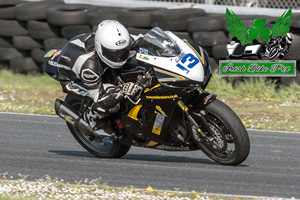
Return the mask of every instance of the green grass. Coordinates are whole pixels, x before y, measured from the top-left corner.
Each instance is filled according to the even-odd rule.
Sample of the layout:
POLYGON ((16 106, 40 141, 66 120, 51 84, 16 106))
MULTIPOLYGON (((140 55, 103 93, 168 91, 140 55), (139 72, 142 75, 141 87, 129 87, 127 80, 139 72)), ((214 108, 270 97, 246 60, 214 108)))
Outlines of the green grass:
MULTIPOLYGON (((219 99, 231 107, 239 116, 247 128, 288 131, 295 131, 300 132, 300 86, 295 83, 288 87, 283 86, 277 90, 275 82, 267 81, 263 78, 245 78, 245 82, 234 89, 231 83, 214 73, 213 76, 206 90, 213 93, 217 94, 219 99)), ((60 84, 47 75, 36 76, 15 74, 5 70, 0 72, 0 112, 7 112, 28 113, 37 114, 54 114, 53 106, 55 98, 64 98, 66 94, 62 93, 60 84)))
POLYGON ((133 187, 118 188, 114 187, 109 187, 106 183, 101 183, 101 179, 78 181, 74 184, 66 183, 62 180, 52 179, 48 176, 44 179, 39 179, 34 182, 26 181, 26 176, 22 176, 17 180, 10 180, 5 172, 0 179, 0 200, 26 200, 49 199, 57 199, 61 200, 68 199, 120 199, 118 200, 127 199, 131 199, 135 200, 144 199, 182 199, 186 200, 190 199, 217 200, 221 199, 226 200, 237 200, 241 199, 245 200, 250 199, 254 199, 256 198, 227 197, 223 195, 211 195, 194 191, 179 191, 179 189, 175 189, 175 191, 166 191, 154 189, 150 186, 143 189, 137 189, 133 187))
POLYGON ((238 115, 247 128, 287 131, 295 131, 300 132, 300 86, 294 83, 288 87, 286 86, 281 86, 277 90, 275 82, 270 81, 266 81, 265 78, 245 78, 245 82, 240 84, 233 90, 232 84, 216 74, 214 74, 212 79, 206 90, 213 93, 218 94, 218 98, 231 107, 238 115))
POLYGON ((64 98, 65 94, 61 93, 61 87, 58 81, 55 80, 46 75, 37 76, 29 75, 14 74, 8 71, 0 71, 0 111, 5 112, 29 113, 34 114, 54 114, 53 105, 56 97, 64 98))

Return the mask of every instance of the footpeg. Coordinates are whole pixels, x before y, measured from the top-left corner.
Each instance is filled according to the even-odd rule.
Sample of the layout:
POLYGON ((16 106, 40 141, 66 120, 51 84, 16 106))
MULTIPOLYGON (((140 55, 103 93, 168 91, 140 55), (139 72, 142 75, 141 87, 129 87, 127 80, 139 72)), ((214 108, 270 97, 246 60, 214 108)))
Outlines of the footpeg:
POLYGON ((112 138, 113 136, 113 134, 109 134, 104 131, 101 129, 99 130, 97 130, 93 131, 93 135, 97 137, 101 137, 102 138, 107 137, 112 138))

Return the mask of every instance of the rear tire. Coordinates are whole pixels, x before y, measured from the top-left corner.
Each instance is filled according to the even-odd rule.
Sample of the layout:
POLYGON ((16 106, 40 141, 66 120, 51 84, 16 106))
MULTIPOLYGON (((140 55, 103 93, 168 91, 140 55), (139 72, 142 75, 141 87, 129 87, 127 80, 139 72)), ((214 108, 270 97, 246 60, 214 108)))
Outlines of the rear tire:
MULTIPOLYGON (((122 144, 116 141, 112 141, 112 144, 101 144, 99 140, 97 137, 92 141, 89 140, 89 137, 83 134, 77 129, 68 123, 67 124, 69 129, 74 137, 79 143, 82 147, 83 147, 89 152, 97 157, 106 158, 119 158, 125 155, 129 150, 131 146, 122 144)), ((77 110, 80 106, 82 101, 75 98, 69 98, 72 96, 66 96, 66 101, 69 105, 77 110)))
MULTIPOLYGON (((214 138, 213 142, 207 142, 204 138, 196 142, 202 151, 209 157, 213 160, 221 164, 228 165, 237 165, 241 163, 248 157, 250 149, 250 143, 249 139, 248 134, 243 124, 237 115, 227 105, 220 101, 216 99, 211 103, 207 106, 201 112, 205 112, 204 116, 209 124, 214 133, 214 138)), ((197 123, 197 119, 195 118, 195 119, 197 123)))

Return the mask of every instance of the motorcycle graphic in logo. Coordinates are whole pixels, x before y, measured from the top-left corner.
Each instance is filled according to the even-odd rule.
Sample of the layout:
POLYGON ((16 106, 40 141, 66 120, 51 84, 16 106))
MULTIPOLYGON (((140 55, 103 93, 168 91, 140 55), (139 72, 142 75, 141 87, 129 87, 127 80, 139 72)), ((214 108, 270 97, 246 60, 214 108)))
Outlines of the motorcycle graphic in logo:
POLYGON ((265 28, 266 22, 266 18, 256 19, 252 20, 253 27, 247 29, 241 21, 234 13, 234 12, 227 9, 226 12, 226 17, 228 29, 232 38, 231 43, 227 45, 228 58, 232 59, 235 58, 242 58, 252 56, 257 56, 260 60, 261 58, 274 59, 278 58, 283 59, 288 52, 290 48, 292 41, 294 38, 293 34, 289 32, 291 24, 292 17, 291 16, 292 12, 291 9, 283 13, 281 17, 276 21, 272 28, 265 28))

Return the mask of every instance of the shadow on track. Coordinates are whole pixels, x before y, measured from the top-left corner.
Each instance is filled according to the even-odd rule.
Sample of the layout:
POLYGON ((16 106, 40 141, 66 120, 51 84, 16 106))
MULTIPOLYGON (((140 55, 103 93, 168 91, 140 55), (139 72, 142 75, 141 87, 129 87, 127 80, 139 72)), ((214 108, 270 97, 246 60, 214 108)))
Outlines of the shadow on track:
POLYGON ((50 153, 54 153, 58 155, 70 156, 79 157, 94 157, 93 155, 88 152, 84 151, 73 151, 57 150, 49 150, 50 153))
POLYGON ((130 154, 130 153, 125 156, 121 159, 130 160, 135 160, 146 161, 163 162, 167 162, 186 163, 194 163, 205 164, 220 165, 216 163, 215 162, 208 159, 197 158, 193 158, 182 156, 177 156, 163 155, 165 156, 159 155, 150 155, 134 154, 130 154))
MULTIPOLYGON (((185 163, 204 164, 215 165, 219 165, 219 164, 215 162, 208 159, 197 158, 193 158, 181 156, 173 156, 167 155, 161 156, 163 155, 158 155, 146 154, 148 155, 142 154, 131 154, 129 153, 123 157, 118 159, 125 160, 140 161, 160 162, 173 163, 171 162, 181 163, 185 163)), ((70 156, 79 157, 87 157, 91 158, 94 157, 93 155, 88 152, 80 151, 75 151, 55 150, 49 150, 50 153, 54 153, 58 155, 70 156)), ((98 158, 101 159, 111 160, 112 159, 102 158, 98 158)), ((113 159, 116 160, 118 160, 117 159, 113 159)))

